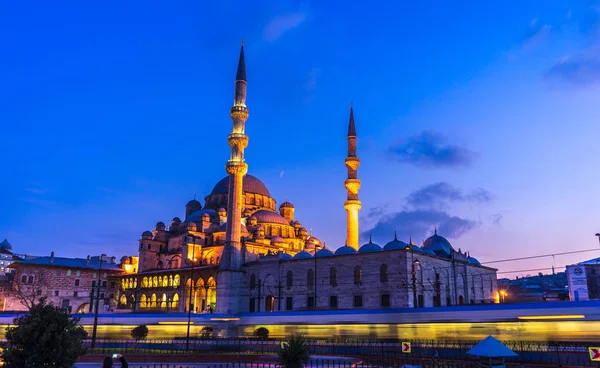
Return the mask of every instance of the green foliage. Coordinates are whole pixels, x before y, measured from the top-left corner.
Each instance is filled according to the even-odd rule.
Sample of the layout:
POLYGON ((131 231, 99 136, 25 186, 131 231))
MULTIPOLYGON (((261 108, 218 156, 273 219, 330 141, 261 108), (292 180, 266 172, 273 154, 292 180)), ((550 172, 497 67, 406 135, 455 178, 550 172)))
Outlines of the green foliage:
POLYGON ((82 326, 78 326, 79 318, 72 318, 67 311, 46 302, 46 298, 41 298, 38 303, 32 306, 27 314, 14 319, 15 326, 6 328, 6 341, 3 345, 2 357, 4 361, 4 366, 10 368, 24 368, 49 366, 61 368, 69 368, 73 367, 77 358, 87 352, 82 343, 87 335, 82 326))
POLYGON ((214 332, 214 328, 211 326, 204 326, 200 331, 200 337, 203 338, 208 338, 213 337, 214 332))
POLYGON ((131 333, 131 337, 135 340, 137 341, 144 340, 147 338, 148 334, 148 329, 146 325, 140 325, 132 329, 131 333))
POLYGON ((261 339, 261 340, 265 340, 268 339, 270 333, 268 329, 264 327, 260 327, 256 329, 255 329, 254 333, 253 333, 255 337, 261 339))
POLYGON ((290 336, 288 343, 282 343, 281 349, 278 353, 278 363, 285 368, 302 368, 307 364, 310 358, 309 347, 306 338, 302 335, 295 335, 290 336))

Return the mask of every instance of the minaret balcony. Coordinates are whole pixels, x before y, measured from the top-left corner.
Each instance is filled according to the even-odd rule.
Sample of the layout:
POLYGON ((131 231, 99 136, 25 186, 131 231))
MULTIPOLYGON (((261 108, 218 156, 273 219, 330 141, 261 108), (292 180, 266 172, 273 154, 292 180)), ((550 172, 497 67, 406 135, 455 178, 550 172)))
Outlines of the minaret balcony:
POLYGON ((345 159, 345 163, 346 167, 352 170, 357 170, 360 164, 360 159, 356 157, 349 157, 345 159))
POLYGON ((360 201, 358 200, 346 200, 344 204, 344 208, 348 211, 357 211, 361 209, 362 205, 360 201))
POLYGON ((249 113, 247 107, 239 105, 234 105, 230 110, 230 117, 235 120, 235 119, 239 119, 246 120, 248 117, 249 113))
POLYGON ((228 142, 230 147, 237 147, 240 149, 245 149, 248 145, 248 136, 242 133, 233 133, 228 136, 228 142))
POLYGON ((348 179, 344 182, 346 190, 354 194, 358 194, 358 192, 360 188, 361 183, 360 180, 356 179, 348 179))
POLYGON ((241 161, 231 161, 231 160, 227 162, 226 167, 226 171, 228 174, 241 175, 246 175, 246 174, 248 170, 248 166, 245 162, 241 161))

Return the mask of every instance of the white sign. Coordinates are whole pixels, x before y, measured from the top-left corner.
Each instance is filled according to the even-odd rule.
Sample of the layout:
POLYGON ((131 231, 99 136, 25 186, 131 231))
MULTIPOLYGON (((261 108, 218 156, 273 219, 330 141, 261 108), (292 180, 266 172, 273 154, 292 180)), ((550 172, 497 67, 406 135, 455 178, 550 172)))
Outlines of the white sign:
POLYGON ((573 265, 566 267, 570 300, 573 301, 585 301, 589 300, 588 287, 586 274, 584 265, 573 265))

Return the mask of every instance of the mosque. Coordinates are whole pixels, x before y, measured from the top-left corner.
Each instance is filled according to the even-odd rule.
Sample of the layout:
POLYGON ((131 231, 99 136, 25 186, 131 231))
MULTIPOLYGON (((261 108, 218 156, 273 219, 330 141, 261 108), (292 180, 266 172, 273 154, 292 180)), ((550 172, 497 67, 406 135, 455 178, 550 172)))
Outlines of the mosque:
POLYGON ((419 247, 410 241, 406 243, 394 236, 384 247, 370 241, 360 247, 358 215, 362 205, 358 195, 361 183, 358 177, 357 135, 353 111, 351 106, 348 127, 348 154, 345 160, 348 176, 344 183, 348 195, 344 205, 347 215, 346 244, 336 250, 330 249, 295 217, 295 206, 287 200, 278 206, 264 182, 249 174, 243 151, 249 146, 245 126, 249 113, 246 104, 246 76, 244 48, 242 44, 235 81, 234 105, 230 110, 232 130, 227 139, 232 152, 225 166, 227 175, 217 183, 202 203, 195 198, 186 203, 184 220, 174 217, 168 225, 158 221, 153 231, 144 231, 139 242, 139 256, 123 257, 121 263, 128 272, 118 277, 117 311, 126 312, 159 311, 236 314, 246 312, 293 311, 316 309, 388 308, 431 307, 494 302, 497 297, 496 269, 483 266, 467 253, 455 250, 449 241, 436 232, 419 247))

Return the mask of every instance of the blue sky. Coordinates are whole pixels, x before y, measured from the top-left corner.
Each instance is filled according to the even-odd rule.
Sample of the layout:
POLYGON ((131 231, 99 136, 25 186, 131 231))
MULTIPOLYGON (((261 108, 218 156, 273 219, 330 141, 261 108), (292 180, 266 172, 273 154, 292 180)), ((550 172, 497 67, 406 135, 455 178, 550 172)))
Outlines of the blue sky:
MULTIPOLYGON (((225 173, 234 78, 241 37, 245 38, 250 117, 246 128, 251 140, 245 154, 252 174, 262 179, 279 202, 287 198, 296 205, 299 220, 332 248, 342 246, 345 238, 344 186, 348 103, 354 102, 359 142, 363 238, 382 244, 392 239, 394 229, 403 238, 412 237, 418 243, 431 234, 435 226, 457 247, 484 261, 597 247, 600 167, 600 104, 596 103, 600 84, 599 4, 590 1, 464 2, 407 3, 382 1, 360 2, 263 1, 259 2, 130 2, 43 2, 3 4, 0 13, 0 35, 4 51, 0 63, 0 116, 4 175, 0 185, 0 238, 8 237, 17 252, 82 256, 103 252, 118 256, 135 253, 141 232, 175 216, 183 216, 185 203, 195 194, 202 199, 225 173)), ((505 271, 558 266, 600 255, 592 253, 496 265, 505 271)))

